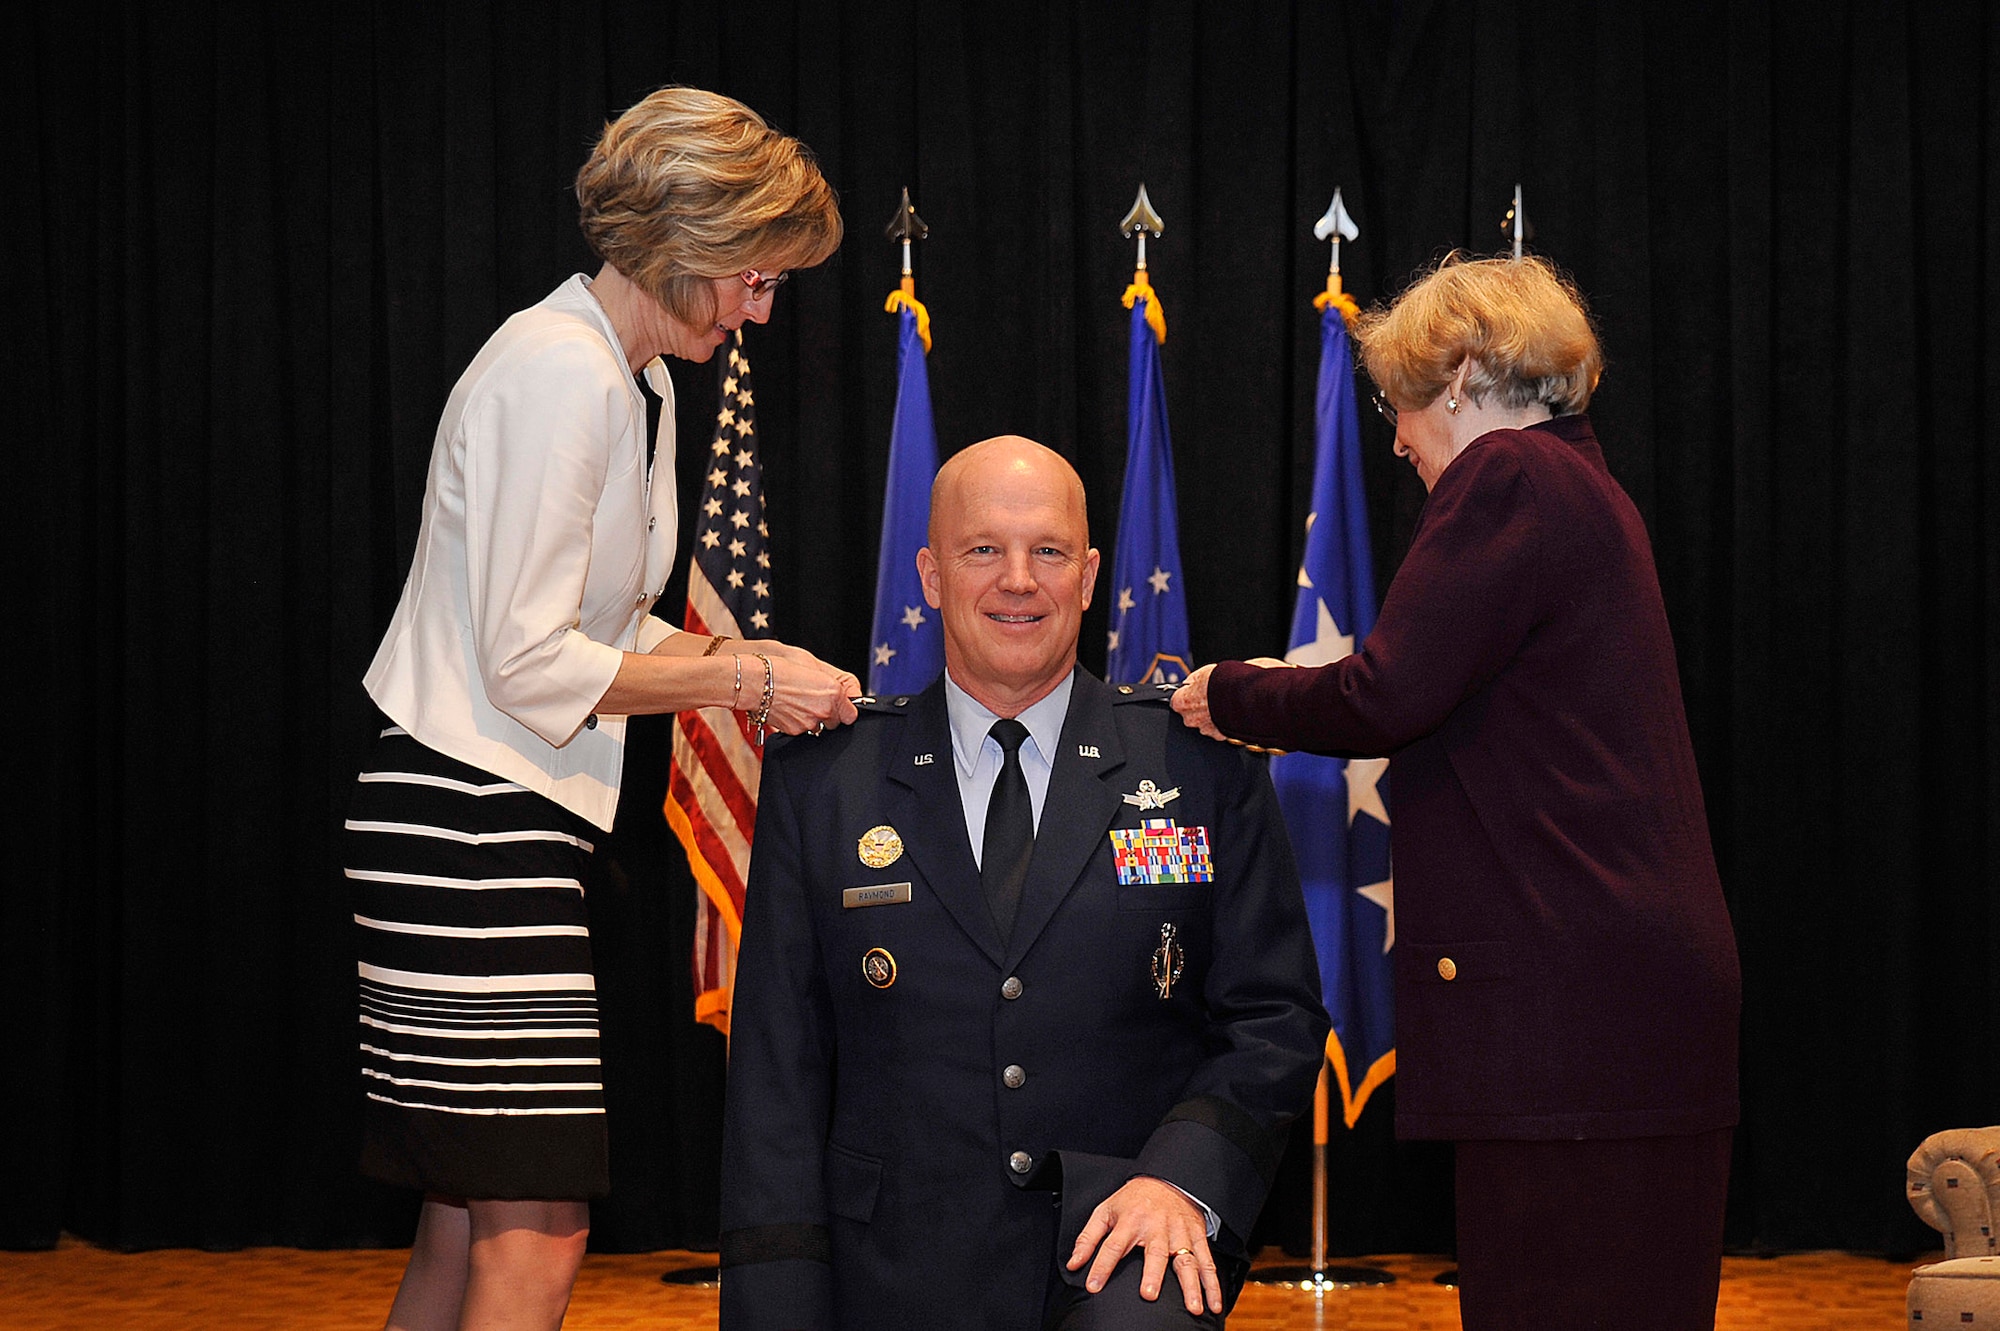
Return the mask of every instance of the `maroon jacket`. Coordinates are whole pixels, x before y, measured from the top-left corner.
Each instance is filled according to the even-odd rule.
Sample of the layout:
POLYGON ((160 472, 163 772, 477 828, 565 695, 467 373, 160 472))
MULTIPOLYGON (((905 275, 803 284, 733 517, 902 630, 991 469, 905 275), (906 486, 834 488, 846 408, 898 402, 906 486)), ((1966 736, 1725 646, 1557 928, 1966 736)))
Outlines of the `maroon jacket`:
POLYGON ((1226 662, 1210 678, 1211 715, 1226 734, 1256 743, 1347 756, 1391 756, 1399 1135, 1412 1138, 1605 1138, 1696 1133, 1736 1122, 1740 977, 1733 933, 1715 868, 1649 536, 1633 504, 1609 474, 1587 418, 1572 416, 1477 438, 1440 475, 1375 627, 1357 653, 1327 667, 1267 670, 1226 662))

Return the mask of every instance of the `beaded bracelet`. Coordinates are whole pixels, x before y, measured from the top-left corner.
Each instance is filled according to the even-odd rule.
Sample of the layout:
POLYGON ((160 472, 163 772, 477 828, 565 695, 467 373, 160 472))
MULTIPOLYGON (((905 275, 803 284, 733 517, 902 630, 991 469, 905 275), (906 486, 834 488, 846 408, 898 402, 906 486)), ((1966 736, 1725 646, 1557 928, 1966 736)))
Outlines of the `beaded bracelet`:
POLYGON ((735 664, 735 678, 732 699, 732 710, 739 710, 742 680, 742 654, 731 654, 735 664))
MULTIPOLYGON (((758 659, 763 662, 766 675, 763 694, 757 711, 751 722, 756 730, 756 743, 763 745, 768 716, 775 697, 775 678, 773 665, 768 657, 761 653, 755 653, 758 659)), ((738 654, 739 661, 742 654, 738 654)))

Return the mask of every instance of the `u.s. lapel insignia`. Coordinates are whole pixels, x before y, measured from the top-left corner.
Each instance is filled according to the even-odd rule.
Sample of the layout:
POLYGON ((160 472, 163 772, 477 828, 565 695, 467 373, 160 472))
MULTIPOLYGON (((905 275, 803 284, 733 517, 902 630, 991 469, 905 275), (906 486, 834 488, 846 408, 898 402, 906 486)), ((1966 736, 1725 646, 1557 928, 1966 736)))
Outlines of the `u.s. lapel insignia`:
POLYGON ((886 989, 894 985, 897 975, 897 967, 893 955, 885 949, 876 946, 865 953, 862 962, 863 977, 870 985, 879 989, 886 989))
POLYGON ((1151 964, 1153 981, 1160 999, 1169 999, 1173 984, 1181 978, 1184 964, 1184 951, 1177 941, 1177 927, 1172 923, 1162 923, 1159 945, 1152 954, 1151 964))
POLYGON ((1163 791, 1150 779, 1140 780, 1137 791, 1123 796, 1123 802, 1135 806, 1142 811, 1162 809, 1170 802, 1178 798, 1182 792, 1177 788, 1163 791))
POLYGON ((892 865, 903 853, 903 844, 899 835, 893 827, 886 825, 879 825, 870 829, 859 838, 858 852, 861 862, 868 867, 878 869, 892 865))

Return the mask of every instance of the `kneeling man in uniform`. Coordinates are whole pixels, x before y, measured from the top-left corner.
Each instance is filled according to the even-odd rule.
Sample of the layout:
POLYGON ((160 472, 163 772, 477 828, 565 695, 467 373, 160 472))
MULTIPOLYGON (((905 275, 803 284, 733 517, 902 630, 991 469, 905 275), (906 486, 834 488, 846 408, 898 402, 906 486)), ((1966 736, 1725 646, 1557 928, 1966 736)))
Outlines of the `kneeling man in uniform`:
POLYGON ((733 1008, 722 1182, 722 1331, 792 1328, 1028 1329, 1221 1326, 1247 1272, 1247 1240, 1272 1180, 1289 1122, 1310 1104, 1328 1028, 1298 880, 1263 759, 1180 726, 1161 688, 1112 688, 1076 666, 1079 625, 1097 575, 1080 478, 1056 452, 1006 436, 972 445, 939 470, 920 569, 927 601, 944 617, 946 676, 917 697, 864 699, 856 725, 772 744, 765 761, 733 1008))

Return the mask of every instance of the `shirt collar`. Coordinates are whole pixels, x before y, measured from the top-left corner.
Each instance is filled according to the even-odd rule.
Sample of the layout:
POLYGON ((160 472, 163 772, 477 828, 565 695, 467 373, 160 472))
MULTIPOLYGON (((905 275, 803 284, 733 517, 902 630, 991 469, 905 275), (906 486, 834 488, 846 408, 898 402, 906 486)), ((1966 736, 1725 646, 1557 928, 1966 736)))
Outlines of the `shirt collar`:
MULTIPOLYGON (((970 776, 992 725, 1000 717, 959 687, 947 669, 945 673, 945 694, 955 760, 962 774, 970 776)), ((1015 717, 1026 727, 1043 763, 1052 767, 1076 675, 1072 669, 1051 692, 1015 717)))

